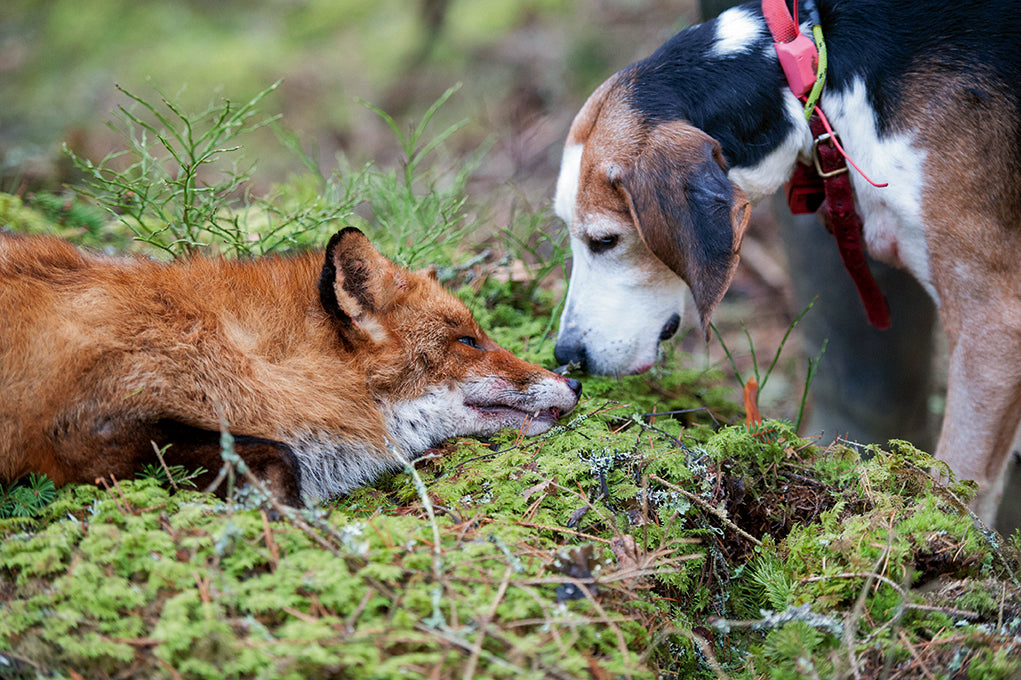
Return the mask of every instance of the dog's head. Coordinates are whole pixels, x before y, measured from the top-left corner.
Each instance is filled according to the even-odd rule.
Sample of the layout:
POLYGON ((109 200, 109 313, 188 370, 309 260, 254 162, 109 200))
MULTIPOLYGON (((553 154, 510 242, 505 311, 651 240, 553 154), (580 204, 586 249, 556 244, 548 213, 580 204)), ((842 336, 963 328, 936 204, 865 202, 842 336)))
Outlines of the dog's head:
POLYGON ((652 120, 631 106, 627 75, 617 74, 596 90, 574 120, 567 139, 555 199, 555 210, 570 228, 573 268, 555 352, 559 362, 575 362, 593 374, 628 374, 646 371, 655 361, 659 342, 672 336, 678 328, 687 285, 693 295, 702 328, 708 338, 710 319, 735 274, 741 242, 749 221, 750 205, 744 192, 726 177, 727 166, 717 141, 683 120, 652 120))

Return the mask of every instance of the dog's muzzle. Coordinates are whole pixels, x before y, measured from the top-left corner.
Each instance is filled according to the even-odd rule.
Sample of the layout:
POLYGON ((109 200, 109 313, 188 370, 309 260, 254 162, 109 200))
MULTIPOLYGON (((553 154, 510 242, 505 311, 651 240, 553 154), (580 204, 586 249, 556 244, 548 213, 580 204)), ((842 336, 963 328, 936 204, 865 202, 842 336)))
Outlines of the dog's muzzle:
MULTIPOLYGON (((560 337, 554 348, 554 356, 559 365, 566 366, 586 372, 590 370, 588 352, 583 335, 566 334, 560 337)), ((681 316, 676 313, 671 315, 663 326, 656 341, 660 342, 668 340, 676 334, 680 327, 681 316)))

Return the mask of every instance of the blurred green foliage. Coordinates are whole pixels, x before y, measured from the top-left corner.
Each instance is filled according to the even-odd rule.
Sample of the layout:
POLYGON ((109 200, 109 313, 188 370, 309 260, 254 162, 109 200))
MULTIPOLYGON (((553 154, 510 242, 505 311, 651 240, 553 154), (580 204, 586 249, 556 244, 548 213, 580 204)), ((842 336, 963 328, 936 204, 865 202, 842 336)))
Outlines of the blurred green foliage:
MULTIPOLYGON (((268 105, 287 114, 307 133, 330 130, 346 136, 372 118, 353 103, 356 96, 375 102, 405 74, 429 62, 427 103, 478 65, 475 52, 538 13, 554 20, 571 12, 573 4, 565 0, 458 0, 450 2, 440 29, 424 17, 426 3, 403 0, 311 0, 304 2, 222 0, 217 2, 142 0, 96 0, 83 4, 74 0, 7 0, 0 9, 0 129, 9 167, 24 156, 14 152, 21 145, 45 147, 77 130, 94 135, 93 124, 109 116, 117 99, 114 84, 147 97, 149 87, 165 92, 188 111, 207 105, 211 92, 226 91, 239 100, 248 100, 279 79, 285 83, 268 105)), ((506 89, 490 78, 483 90, 506 89)), ((284 172, 289 166, 265 168, 284 172)))

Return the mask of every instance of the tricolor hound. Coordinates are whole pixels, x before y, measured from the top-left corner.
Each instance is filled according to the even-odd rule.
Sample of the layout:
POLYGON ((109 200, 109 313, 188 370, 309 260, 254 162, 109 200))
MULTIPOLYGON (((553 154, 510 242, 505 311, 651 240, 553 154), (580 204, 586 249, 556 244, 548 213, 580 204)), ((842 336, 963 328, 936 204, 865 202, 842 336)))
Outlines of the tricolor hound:
MULTIPOLYGON (((980 488, 974 507, 983 519, 992 519, 1001 496, 1003 468, 1021 416, 1021 5, 1015 0, 968 3, 954 1, 818 0, 817 14, 828 51, 828 70, 820 104, 850 157, 871 177, 888 185, 879 189, 852 172, 855 203, 864 223, 863 239, 871 256, 909 269, 936 301, 950 348, 949 391, 937 454, 961 477, 975 480, 980 488)), ((656 360, 658 343, 677 332, 687 283, 692 292, 703 331, 733 278, 752 202, 776 192, 813 153, 813 137, 801 103, 789 88, 758 1, 726 11, 716 19, 680 32, 649 57, 615 73, 592 94, 569 128, 554 207, 570 228, 573 268, 555 352, 560 363, 573 362, 596 374, 628 374, 646 371, 656 360)), ((802 0, 799 14, 805 20, 815 8, 802 0)), ((800 32, 811 36, 809 21, 802 22, 800 32)))

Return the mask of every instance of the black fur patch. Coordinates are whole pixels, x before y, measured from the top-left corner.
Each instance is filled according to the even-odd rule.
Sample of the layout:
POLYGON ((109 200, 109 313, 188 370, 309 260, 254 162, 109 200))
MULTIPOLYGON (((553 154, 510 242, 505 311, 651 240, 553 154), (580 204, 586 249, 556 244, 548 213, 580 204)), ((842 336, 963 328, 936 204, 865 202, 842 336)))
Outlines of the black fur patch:
POLYGON ((368 289, 369 269, 364 260, 352 259, 343 262, 343 289, 348 293, 364 308, 371 311, 375 309, 375 303, 368 289))
MULTIPOLYGON (((650 123, 684 120, 718 140, 730 166, 752 166, 758 163, 790 133, 792 126, 784 113, 781 94, 787 84, 777 62, 769 56, 770 39, 765 27, 749 51, 723 56, 714 56, 711 51, 716 39, 716 21, 711 21, 682 31, 662 46, 651 56, 628 67, 624 75, 631 83, 631 105, 650 123)), ((757 8, 745 7, 761 16, 757 8)))
MULTIPOLYGON (((828 49, 827 92, 845 92, 858 77, 864 82, 880 135, 897 131, 905 77, 920 69, 937 69, 980 82, 998 82, 1007 94, 1004 109, 1017 112, 1021 78, 1021 15, 1017 0, 995 0, 973 3, 939 0, 902 1, 896 0, 816 0, 828 49)), ((632 64, 622 72, 631 89, 631 105, 650 123, 683 119, 718 140, 730 167, 754 166, 779 145, 792 129, 782 103, 787 86, 762 17, 759 1, 741 6, 763 22, 763 29, 746 51, 720 56, 711 53, 716 37, 716 19, 687 29, 670 39, 647 59, 632 64)), ((992 95, 982 88, 969 91, 971 96, 992 95)), ((802 5, 800 17, 808 16, 802 5)))
POLYGON ((727 286, 733 251, 734 233, 731 219, 732 185, 713 155, 713 147, 707 142, 689 180, 678 187, 669 156, 670 150, 663 144, 652 144, 641 156, 641 165, 621 177, 621 185, 630 197, 637 215, 641 215, 639 228, 651 251, 689 285, 700 313, 704 317, 715 304, 727 286))
POLYGON ((847 89, 856 77, 864 81, 871 106, 876 110, 879 133, 884 134, 896 130, 905 76, 920 68, 933 68, 980 82, 994 80, 1006 84, 1009 92, 1015 93, 1007 108, 1017 111, 1017 92, 1021 85, 1021 5, 1015 0, 994 0, 970 3, 934 0, 903 2, 868 0, 845 2, 825 0, 818 3, 830 58, 827 85, 838 91, 847 89))
POLYGON ((337 272, 335 262, 334 251, 346 235, 353 233, 363 234, 358 228, 348 227, 333 235, 327 245, 325 251, 324 265, 321 271, 318 286, 320 303, 325 311, 346 326, 350 326, 352 322, 351 317, 340 308, 335 289, 337 272))
POLYGON ((731 222, 731 206, 733 199, 733 187, 726 175, 720 168, 711 154, 707 155, 686 186, 688 214, 685 219, 690 219, 695 237, 693 246, 696 250, 693 254, 704 277, 712 277, 713 285, 726 286, 727 269, 734 246, 734 232, 731 222))
MULTIPOLYGON (((195 480, 199 488, 204 488, 214 480, 222 465, 221 432, 198 428, 165 418, 150 425, 142 424, 131 429, 131 442, 120 442, 122 447, 132 446, 137 449, 136 458, 139 462, 157 463, 151 442, 155 442, 160 449, 168 446, 164 457, 168 465, 182 465, 189 469, 205 468, 205 473, 195 480)), ((286 443, 259 437, 238 435, 234 439, 234 449, 258 478, 272 481, 280 500, 288 505, 300 506, 301 472, 297 457, 286 443)), ((216 491, 222 495, 225 490, 222 486, 216 491)))

